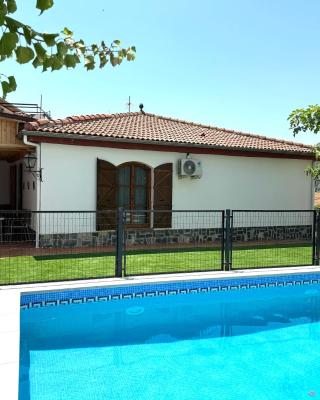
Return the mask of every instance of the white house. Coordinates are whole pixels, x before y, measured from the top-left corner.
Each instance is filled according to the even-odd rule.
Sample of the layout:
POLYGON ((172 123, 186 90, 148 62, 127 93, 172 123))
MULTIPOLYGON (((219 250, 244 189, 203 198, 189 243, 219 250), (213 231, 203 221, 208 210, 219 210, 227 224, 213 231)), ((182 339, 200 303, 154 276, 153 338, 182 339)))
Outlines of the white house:
POLYGON ((262 209, 311 209, 313 205, 313 187, 311 178, 305 174, 305 169, 311 164, 314 157, 311 146, 182 121, 141 112, 109 115, 102 114, 70 117, 63 120, 30 122, 23 132, 25 144, 34 146, 39 170, 42 169, 42 182, 38 181, 35 189, 37 193, 30 204, 30 196, 26 196, 28 208, 35 210, 82 210, 113 209, 120 206, 132 209, 262 209), (188 159, 199 161, 199 171, 195 171, 196 177, 183 176, 178 170, 179 160, 188 159))
MULTIPOLYGON (((226 209, 309 210, 313 208, 313 186, 311 178, 304 171, 314 161, 313 149, 306 145, 158 116, 141 111, 137 113, 128 113, 108 115, 103 114, 75 116, 57 120, 40 120, 28 123, 22 132, 24 143, 33 147, 37 162, 36 170, 41 172, 42 180, 38 179, 35 173, 24 173, 23 184, 23 209, 42 211, 90 211, 115 210, 119 207, 132 210, 222 210, 226 209)), ((115 213, 95 219, 95 215, 73 221, 66 224, 65 220, 55 224, 55 232, 89 232, 115 227, 115 213)), ((177 227, 175 216, 169 213, 150 215, 137 211, 129 216, 127 222, 136 227, 155 228, 177 227)), ((53 231, 48 216, 40 230, 44 233, 53 231)), ((283 224, 302 225, 296 221, 290 221, 283 224)))
MULTIPOLYGON (((127 223, 136 228, 186 228, 195 226, 194 220, 180 219, 170 210, 223 210, 227 209, 308 210, 313 208, 313 186, 311 178, 304 171, 314 161, 313 149, 306 145, 163 117, 142 112, 108 115, 102 114, 77 116, 56 120, 41 120, 28 122, 19 135, 23 139, 25 148, 36 157, 37 161, 32 173, 22 166, 23 160, 14 161, 22 172, 19 180, 21 196, 20 206, 23 210, 40 211, 64 211, 63 216, 54 218, 48 214, 41 216, 41 220, 33 221, 33 227, 39 234, 54 233, 90 232, 113 229, 115 225, 115 211, 119 206, 133 211, 127 218, 127 223), (66 211, 91 211, 91 213, 67 216, 66 211), (161 209, 163 213, 145 213, 140 210, 161 209)), ((277 225, 303 226, 311 222, 307 219, 300 221, 287 219, 283 222, 269 220, 265 222, 260 221, 258 226, 277 225)), ((11 190, 11 185, 2 185, 2 198, 8 198, 11 190)), ((7 161, 0 164, 2 176, 9 172, 9 166, 7 161)), ((208 221, 197 219, 197 227, 207 227, 208 221)), ((220 222, 218 217, 215 222, 210 221, 210 226, 219 227, 220 222)), ((257 221, 246 221, 246 226, 257 226, 257 221)))

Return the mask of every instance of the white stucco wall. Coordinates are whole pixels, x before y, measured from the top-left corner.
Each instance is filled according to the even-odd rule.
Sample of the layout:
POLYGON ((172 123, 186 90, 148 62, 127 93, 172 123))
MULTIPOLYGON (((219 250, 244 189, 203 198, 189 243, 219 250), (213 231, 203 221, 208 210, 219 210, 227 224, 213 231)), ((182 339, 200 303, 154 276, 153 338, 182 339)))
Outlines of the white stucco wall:
POLYGON ((96 210, 96 179, 97 157, 117 165, 130 161, 142 162, 153 168, 163 163, 170 162, 174 163, 173 184, 173 210, 179 210, 248 209, 266 209, 305 210, 312 209, 313 204, 312 193, 312 182, 310 177, 306 176, 305 170, 311 161, 304 160, 246 157, 235 157, 215 155, 191 155, 195 159, 202 160, 203 174, 202 179, 179 179, 176 172, 177 161, 181 158, 185 158, 185 153, 133 150, 51 144, 42 143, 41 148, 41 156, 43 172, 43 182, 41 186, 41 210, 45 211, 64 210, 96 210))
POLYGON ((23 180, 22 178, 23 184, 23 209, 30 210, 36 210, 37 206, 36 207, 37 191, 39 182, 38 182, 37 178, 32 175, 32 173, 28 172, 24 166, 23 164, 23 180))

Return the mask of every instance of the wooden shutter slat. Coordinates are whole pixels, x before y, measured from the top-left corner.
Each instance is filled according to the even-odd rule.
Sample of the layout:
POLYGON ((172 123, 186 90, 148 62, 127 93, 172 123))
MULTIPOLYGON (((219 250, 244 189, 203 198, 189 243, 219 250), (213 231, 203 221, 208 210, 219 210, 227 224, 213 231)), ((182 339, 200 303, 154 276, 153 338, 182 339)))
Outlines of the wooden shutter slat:
POLYGON ((117 203, 116 198, 117 190, 117 168, 112 164, 108 162, 103 160, 97 159, 97 203, 96 207, 97 211, 97 230, 104 230, 115 229, 116 221, 116 213, 117 203), (108 212, 102 212, 112 210, 112 213, 108 212))
POLYGON ((155 209, 154 218, 154 228, 166 228, 171 227, 172 213, 170 212, 161 212, 157 213, 156 210, 163 210, 172 211, 172 175, 173 167, 172 163, 167 163, 159 166, 154 169, 154 211, 155 209))

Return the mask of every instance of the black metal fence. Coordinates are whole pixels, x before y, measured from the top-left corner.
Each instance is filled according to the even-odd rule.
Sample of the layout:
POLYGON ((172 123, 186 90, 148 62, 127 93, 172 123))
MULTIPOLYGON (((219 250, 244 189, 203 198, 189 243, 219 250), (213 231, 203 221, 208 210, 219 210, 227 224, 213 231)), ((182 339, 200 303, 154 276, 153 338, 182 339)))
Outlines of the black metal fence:
POLYGON ((319 265, 320 229, 320 211, 232 210, 193 210, 173 211, 155 210, 138 211, 118 209, 119 210, 94 212, 86 211, 40 212, 20 211, 0 211, 0 285, 114 277, 151 274, 227 270, 315 265, 319 265))
POLYGON ((294 210, 235 210, 230 213, 230 263, 229 265, 230 269, 281 267, 308 265, 313 265, 317 263, 315 256, 318 254, 315 247, 316 241, 316 223, 319 219, 319 214, 315 211, 294 210))
POLYGON ((123 270, 125 275, 137 275, 184 272, 209 271, 219 270, 223 269, 224 222, 224 211, 177 211, 150 210, 146 211, 123 211, 124 227, 123 270), (132 221, 139 221, 142 225, 140 229, 136 229, 132 221), (158 229, 151 229, 155 221, 158 229))
POLYGON ((34 282, 40 282, 111 277, 115 277, 116 243, 116 211, 90 212, 73 211, 63 212, 23 212, 1 211, 0 216, 0 284, 10 284, 34 282))

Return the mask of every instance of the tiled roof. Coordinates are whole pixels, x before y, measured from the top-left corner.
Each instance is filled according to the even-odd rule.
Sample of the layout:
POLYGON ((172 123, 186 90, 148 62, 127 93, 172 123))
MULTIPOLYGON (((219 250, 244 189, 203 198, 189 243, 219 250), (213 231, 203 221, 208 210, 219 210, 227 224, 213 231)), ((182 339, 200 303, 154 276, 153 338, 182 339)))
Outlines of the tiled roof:
POLYGON ((79 137, 86 137, 105 138, 136 142, 145 142, 157 144, 192 145, 222 149, 226 149, 288 153, 298 153, 304 155, 312 155, 313 151, 312 147, 303 144, 275 139, 246 133, 169 118, 147 113, 136 112, 134 113, 112 114, 102 114, 75 116, 51 121, 43 120, 33 122, 26 124, 26 130, 36 132, 44 132, 53 136, 79 135, 79 137))

